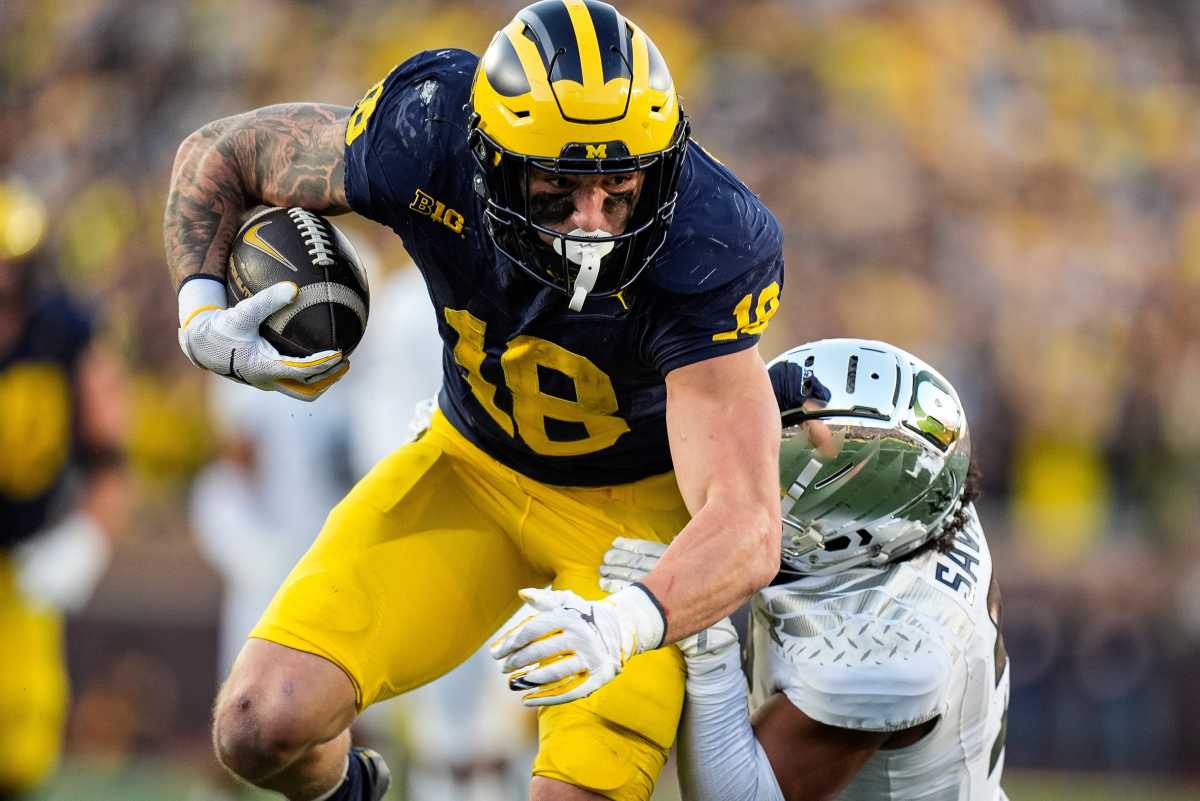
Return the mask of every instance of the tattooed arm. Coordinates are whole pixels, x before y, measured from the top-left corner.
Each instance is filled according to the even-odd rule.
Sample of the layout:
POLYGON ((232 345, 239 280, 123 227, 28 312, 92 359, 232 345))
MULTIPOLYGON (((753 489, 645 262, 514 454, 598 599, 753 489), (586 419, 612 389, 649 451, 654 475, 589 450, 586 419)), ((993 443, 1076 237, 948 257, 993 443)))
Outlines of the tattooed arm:
POLYGON ((293 103, 270 106, 210 123, 186 138, 176 154, 164 219, 166 258, 176 287, 189 275, 201 273, 224 279, 229 250, 246 210, 257 205, 298 206, 324 214, 337 214, 349 211, 344 189, 344 133, 351 108, 320 104, 293 103))

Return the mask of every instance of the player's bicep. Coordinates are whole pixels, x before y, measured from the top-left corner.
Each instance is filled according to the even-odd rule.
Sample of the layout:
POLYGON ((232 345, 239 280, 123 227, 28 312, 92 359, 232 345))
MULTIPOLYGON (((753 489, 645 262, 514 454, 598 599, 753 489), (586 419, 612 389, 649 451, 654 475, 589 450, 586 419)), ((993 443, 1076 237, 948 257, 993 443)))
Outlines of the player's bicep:
POLYGON ((738 499, 748 505, 778 508, 775 492, 780 428, 780 418, 767 373, 756 348, 751 348, 685 365, 669 372, 665 380, 667 392, 667 426, 671 452, 681 493, 693 514, 715 495, 738 499))
POLYGON ((248 170, 252 192, 263 204, 282 207, 298 206, 327 215, 343 213, 350 210, 345 191, 345 136, 352 109, 348 107, 311 103, 294 103, 266 107, 249 113, 247 122, 253 134, 252 169, 248 170))
POLYGON ((787 801, 826 801, 845 788, 864 765, 888 740, 892 733, 853 730, 831 726, 810 718, 781 695, 775 695, 755 715, 754 729, 787 801))

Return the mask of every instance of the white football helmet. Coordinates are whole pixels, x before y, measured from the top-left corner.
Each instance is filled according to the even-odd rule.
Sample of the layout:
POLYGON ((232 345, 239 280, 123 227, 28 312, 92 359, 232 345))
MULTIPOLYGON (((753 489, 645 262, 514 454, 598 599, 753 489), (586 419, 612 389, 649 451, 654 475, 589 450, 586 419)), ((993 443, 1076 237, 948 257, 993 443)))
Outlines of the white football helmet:
POLYGON ((897 347, 876 340, 830 339, 801 345, 777 357, 767 366, 782 414, 783 429, 780 462, 783 526, 782 562, 785 570, 803 574, 830 574, 863 564, 881 565, 909 553, 935 537, 960 506, 970 461, 970 441, 965 413, 952 385, 929 365, 897 347))

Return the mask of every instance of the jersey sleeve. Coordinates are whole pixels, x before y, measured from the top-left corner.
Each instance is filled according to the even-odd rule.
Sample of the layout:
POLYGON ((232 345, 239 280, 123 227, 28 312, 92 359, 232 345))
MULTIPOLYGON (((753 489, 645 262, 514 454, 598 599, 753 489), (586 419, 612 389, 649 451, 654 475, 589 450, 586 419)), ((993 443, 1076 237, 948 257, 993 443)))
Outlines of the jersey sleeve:
POLYGON ((450 138, 445 129, 445 120, 460 117, 459 110, 453 108, 456 101, 469 86, 477 59, 472 54, 457 50, 440 50, 420 53, 395 67, 387 76, 369 89, 351 113, 345 133, 345 188, 350 208, 361 215, 398 230, 409 216, 404 213, 413 201, 415 188, 428 187, 437 180, 435 171, 447 162, 445 151, 450 138))
POLYGON ((756 344, 779 308, 783 281, 783 259, 776 251, 762 263, 723 285, 699 293, 665 292, 653 313, 654 326, 646 342, 646 357, 662 375, 695 362, 743 350, 756 344))

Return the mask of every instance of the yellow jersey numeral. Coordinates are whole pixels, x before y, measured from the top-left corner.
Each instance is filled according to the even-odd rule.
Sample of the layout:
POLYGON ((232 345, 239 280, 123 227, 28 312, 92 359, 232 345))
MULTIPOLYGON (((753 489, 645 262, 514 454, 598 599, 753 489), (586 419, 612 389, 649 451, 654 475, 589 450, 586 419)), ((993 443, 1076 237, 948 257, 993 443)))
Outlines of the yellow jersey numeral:
POLYGON ((0 373, 0 490, 12 497, 25 499, 34 498, 50 488, 67 460, 69 451, 71 416, 69 383, 62 368, 53 363, 19 363, 0 373))
POLYGON ((498 425, 510 436, 514 436, 514 427, 511 417, 495 405, 496 387, 481 376, 480 370, 486 357, 484 346, 484 336, 486 324, 466 310, 456 310, 445 307, 444 314, 447 323, 460 335, 453 351, 456 362, 467 372, 466 379, 478 401, 498 425))
POLYGON ((629 430, 627 421, 615 415, 619 405, 610 378, 589 359, 541 338, 522 335, 509 342, 500 360, 506 384, 513 398, 513 415, 509 416, 495 404, 496 386, 484 379, 480 371, 485 358, 484 339, 486 324, 467 311, 446 308, 443 313, 447 322, 460 336, 453 350, 456 361, 466 372, 466 380, 476 398, 497 424, 510 436, 518 435, 536 453, 549 456, 572 456, 595 452, 610 446, 629 430), (539 367, 554 370, 570 379, 574 387, 575 400, 549 394, 541 390, 539 367), (564 441, 551 439, 546 426, 547 419, 579 424, 587 433, 586 437, 564 441))
POLYGON ((368 121, 375 109, 383 88, 386 77, 371 87, 355 107, 348 122, 345 139, 347 147, 365 131, 368 121))
POLYGON ((734 308, 732 312, 735 318, 735 327, 731 330, 713 334, 712 341, 717 342, 734 340, 742 334, 753 335, 761 334, 766 328, 770 319, 777 313, 779 305, 780 288, 778 282, 773 282, 759 292, 752 320, 751 311, 753 302, 751 294, 745 295, 734 308))

